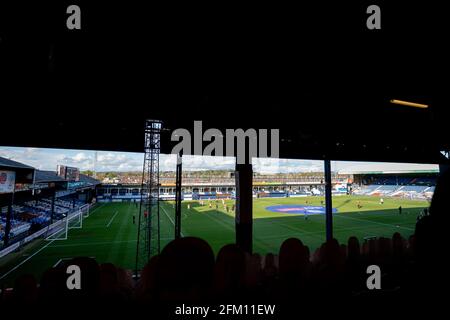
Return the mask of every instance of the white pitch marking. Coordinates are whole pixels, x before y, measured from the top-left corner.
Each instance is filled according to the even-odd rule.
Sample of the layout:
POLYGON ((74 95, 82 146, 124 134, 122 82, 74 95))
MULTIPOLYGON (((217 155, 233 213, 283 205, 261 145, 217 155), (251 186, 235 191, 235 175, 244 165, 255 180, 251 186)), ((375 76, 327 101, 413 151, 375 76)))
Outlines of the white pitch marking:
POLYGON ((56 268, 58 265, 62 260, 63 259, 59 259, 53 266, 53 268, 56 268))
POLYGON ((108 228, 111 224, 114 219, 118 213, 118 211, 116 211, 112 218, 110 220, 106 227, 108 228))
MULTIPOLYGON (((164 212, 173 225, 175 226, 175 224, 171 217, 169 216, 167 212, 162 205, 161 208, 164 212)), ((180 232, 180 234, 183 238, 184 236, 183 232, 180 232)))
POLYGON ((47 247, 57 239, 53 239, 44 246, 37 251, 33 254, 31 255, 26 259, 21 262, 9 271, 1 276, 0 279, 0 280, 4 278, 11 273, 17 269, 32 258, 47 247))

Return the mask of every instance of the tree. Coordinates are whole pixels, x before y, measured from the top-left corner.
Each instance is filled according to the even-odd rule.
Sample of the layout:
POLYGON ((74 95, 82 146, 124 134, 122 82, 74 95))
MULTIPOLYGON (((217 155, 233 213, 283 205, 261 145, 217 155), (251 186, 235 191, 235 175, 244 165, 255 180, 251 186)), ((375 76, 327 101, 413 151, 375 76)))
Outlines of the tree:
POLYGON ((81 171, 81 173, 90 177, 94 176, 94 172, 91 170, 84 170, 86 171, 81 171))

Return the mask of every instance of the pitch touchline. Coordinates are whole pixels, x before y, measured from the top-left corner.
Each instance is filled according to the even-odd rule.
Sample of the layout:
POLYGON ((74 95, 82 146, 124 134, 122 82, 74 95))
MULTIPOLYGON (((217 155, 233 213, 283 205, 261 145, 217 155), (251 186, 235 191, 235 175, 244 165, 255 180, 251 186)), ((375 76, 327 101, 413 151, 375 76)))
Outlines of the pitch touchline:
POLYGON ((44 246, 21 262, 9 271, 1 276, 0 279, 0 280, 4 278, 11 273, 17 269, 22 265, 28 261, 36 255, 47 247, 57 239, 54 239, 49 242, 44 246))
POLYGON ((116 211, 112 218, 110 220, 106 227, 107 229, 109 227, 114 219, 118 213, 118 211, 116 211))
MULTIPOLYGON (((48 242, 48 243, 37 251, 33 253, 33 254, 29 256, 24 260, 18 264, 6 273, 1 276, 0 275, 0 280, 4 278, 24 264, 35 256, 51 244, 57 239, 55 239, 48 242)), ((92 210, 91 214, 98 209, 104 206, 104 204, 102 205, 97 207, 92 210)))
MULTIPOLYGON (((173 220, 171 218, 166 211, 162 205, 161 208, 164 212, 172 224, 175 226, 175 224, 173 220)), ((180 230, 180 234, 183 238, 184 236, 183 232, 181 232, 180 230)))
POLYGON ((52 246, 52 248, 69 247, 87 246, 100 245, 116 244, 123 243, 130 243, 137 242, 137 240, 126 240, 124 241, 112 241, 98 242, 94 242, 80 243, 66 244, 56 245, 52 246))

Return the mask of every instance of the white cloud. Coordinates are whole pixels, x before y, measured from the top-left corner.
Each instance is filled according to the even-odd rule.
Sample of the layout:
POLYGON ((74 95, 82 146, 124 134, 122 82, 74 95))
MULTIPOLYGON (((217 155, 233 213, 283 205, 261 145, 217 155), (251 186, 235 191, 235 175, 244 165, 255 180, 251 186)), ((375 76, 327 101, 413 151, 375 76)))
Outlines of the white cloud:
POLYGON ((323 161, 317 160, 304 160, 284 159, 262 158, 253 159, 253 170, 260 173, 264 174, 285 173, 312 172, 323 172, 323 161))
MULTIPOLYGON (((56 166, 60 164, 77 167, 83 170, 92 170, 94 167, 95 151, 27 148, 0 147, 0 156, 30 165, 38 169, 45 170, 56 170, 56 166)), ((97 151, 97 171, 141 171, 143 163, 143 153, 136 153, 97 151)), ((254 159, 254 171, 268 174, 280 172, 321 171, 323 165, 321 161, 276 159, 266 158, 264 159, 254 159)), ((231 157, 191 156, 183 156, 183 171, 206 170, 233 170, 235 166, 235 159, 231 157)), ((160 171, 175 171, 176 167, 176 155, 170 155, 162 154, 160 157, 160 171)))
MULTIPOLYGON (((94 167, 95 151, 55 149, 34 148, 0 147, 0 156, 29 165, 41 170, 55 170, 58 164, 77 167, 83 170, 92 170, 94 167)), ((303 172, 323 172, 323 161, 319 160, 295 160, 289 159, 255 158, 253 161, 253 171, 265 174, 303 172)), ((136 153, 97 151, 97 171, 141 171, 143 163, 143 153, 136 153)), ((192 156, 183 156, 183 171, 204 170, 233 170, 235 166, 235 161, 233 157, 192 156)), ((332 162, 332 170, 341 170, 353 167, 357 165, 363 165, 368 168, 391 169, 393 165, 388 163, 358 162, 332 162)), ((162 154, 160 157, 160 171, 175 171, 176 167, 176 155, 171 155, 162 154)), ((396 164, 396 167, 408 168, 412 168, 412 164, 396 164)))

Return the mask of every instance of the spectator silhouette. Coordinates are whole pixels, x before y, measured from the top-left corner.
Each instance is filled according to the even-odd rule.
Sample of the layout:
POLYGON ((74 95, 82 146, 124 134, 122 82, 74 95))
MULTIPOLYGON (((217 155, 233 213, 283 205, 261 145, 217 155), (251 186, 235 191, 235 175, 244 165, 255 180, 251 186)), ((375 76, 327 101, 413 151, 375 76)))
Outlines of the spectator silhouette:
POLYGON ((81 276, 81 290, 67 290, 69 298, 73 298, 75 300, 79 300, 86 303, 92 304, 99 295, 100 277, 100 270, 99 266, 95 260, 91 258, 85 257, 76 257, 78 258, 71 259, 68 263, 68 265, 76 265, 80 268, 81 276))
POLYGON ((283 297, 283 300, 297 299, 299 295, 305 294, 306 290, 307 282, 310 270, 309 250, 303 244, 299 239, 293 238, 289 238, 283 242, 280 248, 279 258, 280 293, 280 297, 283 297))
POLYGON ((160 257, 161 256, 157 255, 152 257, 141 272, 141 276, 139 281, 136 286, 135 291, 135 297, 138 302, 145 303, 149 303, 153 302, 157 300, 157 282, 158 268, 160 257))
POLYGON ((429 210, 429 214, 418 220, 416 224, 416 228, 414 246, 417 263, 416 275, 417 281, 416 289, 422 291, 435 292, 441 287, 445 287, 448 282, 445 275, 447 271, 446 263, 443 260, 448 249, 448 238, 447 236, 449 224, 449 219, 450 179, 450 171, 446 171, 441 174, 438 180, 429 210))
POLYGON ((359 240, 353 236, 348 239, 347 252, 347 256, 345 270, 346 285, 347 289, 351 292, 358 292, 364 288, 364 284, 362 280, 364 275, 363 260, 361 254, 359 240))
POLYGON ((48 270, 43 274, 41 279, 39 291, 39 297, 42 302, 49 301, 53 301, 56 303, 63 301, 66 293, 67 288, 66 283, 66 275, 62 267, 57 267, 48 270))
POLYGON ((157 286, 159 298, 165 301, 176 303, 176 302, 193 303, 206 300, 209 296, 209 292, 212 281, 214 262, 214 254, 208 243, 201 239, 193 237, 187 237, 174 240, 170 243, 162 250, 158 264, 157 271, 157 286))
POLYGON ((126 294, 121 288, 119 281, 119 268, 110 263, 100 265, 99 282, 99 295, 102 300, 109 303, 120 302, 127 301, 129 297, 126 294))
POLYGON ((338 292, 345 288, 344 283, 345 277, 344 279, 345 256, 343 256, 338 241, 335 239, 331 239, 323 244, 318 251, 318 259, 315 272, 315 278, 317 286, 315 289, 320 291, 322 295, 327 295, 333 297, 339 296, 338 292))
POLYGON ((25 274, 16 279, 13 294, 13 302, 20 306, 26 306, 36 304, 38 296, 38 291, 37 282, 33 275, 25 274))
POLYGON ((216 264, 214 270, 214 282, 213 284, 214 292, 218 301, 224 300, 228 301, 234 299, 242 298, 241 294, 243 293, 244 281, 246 266, 246 258, 245 254, 241 248, 234 244, 229 244, 222 247, 217 256, 216 264))

